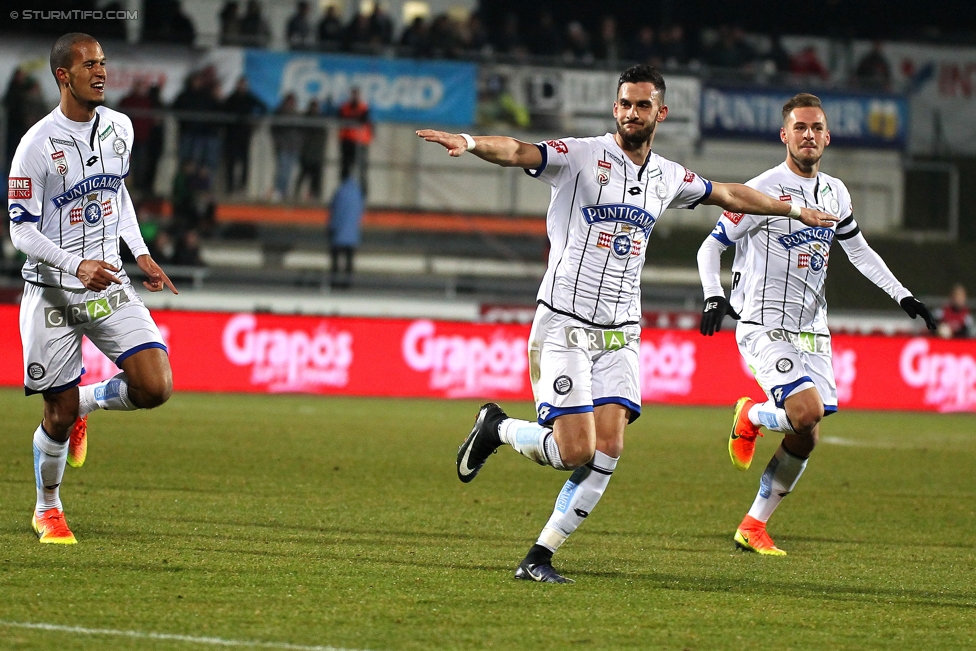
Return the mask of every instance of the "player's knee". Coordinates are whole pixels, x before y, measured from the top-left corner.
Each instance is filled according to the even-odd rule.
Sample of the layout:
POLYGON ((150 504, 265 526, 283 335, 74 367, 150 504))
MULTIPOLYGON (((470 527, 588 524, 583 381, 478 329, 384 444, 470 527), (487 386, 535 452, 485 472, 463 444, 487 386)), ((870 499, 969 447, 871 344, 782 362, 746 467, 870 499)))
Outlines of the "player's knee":
POLYGON ((141 409, 150 409, 160 406, 169 400, 172 394, 173 387, 171 373, 166 373, 142 380, 137 384, 129 383, 129 396, 133 403, 141 409))
POLYGON ((812 435, 817 426, 824 416, 823 405, 818 402, 816 403, 804 403, 796 406, 788 415, 795 431, 799 434, 812 435))
POLYGON ((50 437, 54 440, 67 440, 70 431, 78 416, 78 406, 77 402, 62 403, 54 404, 56 403, 45 402, 44 419, 44 423, 45 429, 50 437))
POLYGON ((560 455, 564 464, 567 468, 574 469, 582 466, 589 462, 593 458, 595 451, 595 442, 588 440, 576 440, 560 446, 560 455))

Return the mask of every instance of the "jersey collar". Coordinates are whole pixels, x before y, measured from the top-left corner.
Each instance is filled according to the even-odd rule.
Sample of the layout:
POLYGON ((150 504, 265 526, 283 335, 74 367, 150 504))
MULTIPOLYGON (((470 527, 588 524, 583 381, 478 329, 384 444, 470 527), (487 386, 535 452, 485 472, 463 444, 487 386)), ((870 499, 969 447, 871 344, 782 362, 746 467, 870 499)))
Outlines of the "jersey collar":
POLYGON ((83 140, 87 140, 88 136, 98 119, 99 115, 97 109, 94 117, 90 120, 86 122, 76 122, 66 117, 58 105, 52 113, 54 121, 58 126, 67 130, 74 134, 78 134, 84 136, 83 140))

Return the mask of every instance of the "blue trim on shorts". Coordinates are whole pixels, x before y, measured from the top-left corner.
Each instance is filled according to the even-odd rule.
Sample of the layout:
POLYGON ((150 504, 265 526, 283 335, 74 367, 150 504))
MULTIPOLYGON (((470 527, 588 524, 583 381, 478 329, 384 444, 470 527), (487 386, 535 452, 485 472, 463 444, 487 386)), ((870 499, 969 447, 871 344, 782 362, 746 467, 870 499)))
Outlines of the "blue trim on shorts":
POLYGON ((628 423, 633 423, 636 419, 640 417, 641 411, 641 406, 623 397, 606 397, 594 400, 594 407, 606 404, 619 404, 629 409, 630 413, 628 423))
POLYGON ((168 349, 164 344, 157 342, 148 342, 134 347, 124 352, 116 359, 115 364, 121 368, 121 363, 126 359, 134 354, 146 349, 157 348, 161 349, 168 354, 168 349))
POLYGON ((55 394, 64 392, 79 385, 81 380, 81 375, 84 375, 85 371, 83 368, 80 376, 72 381, 63 385, 40 390, 35 390, 28 388, 25 384, 25 396, 28 396, 38 394, 50 393, 55 394))
POLYGON ((839 408, 835 405, 824 405, 824 417, 828 416, 837 412, 839 408))
POLYGON ((776 406, 783 409, 785 400, 802 384, 807 383, 815 384, 810 376, 803 376, 796 381, 783 385, 779 385, 772 387, 770 394, 773 396, 776 406), (777 399, 777 389, 781 390, 778 393, 779 397, 777 399))
POLYGON ((587 405, 571 407, 557 408, 548 403, 542 402, 537 409, 537 413, 541 408, 545 407, 549 408, 548 415, 544 421, 540 416, 537 420, 539 425, 544 426, 549 426, 556 418, 564 415, 593 412, 593 405, 587 405))

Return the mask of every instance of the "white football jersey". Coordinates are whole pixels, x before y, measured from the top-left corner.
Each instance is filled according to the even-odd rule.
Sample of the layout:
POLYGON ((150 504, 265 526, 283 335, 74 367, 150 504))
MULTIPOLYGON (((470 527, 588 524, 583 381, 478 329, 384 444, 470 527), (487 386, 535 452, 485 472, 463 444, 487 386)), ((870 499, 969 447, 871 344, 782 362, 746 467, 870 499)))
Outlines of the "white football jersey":
POLYGON ((607 327, 638 323, 641 317, 640 278, 650 233, 666 208, 693 208, 711 193, 711 183, 683 167, 652 152, 642 166, 634 164, 617 144, 612 133, 600 137, 551 140, 537 144, 544 160, 540 168, 525 171, 553 186, 547 217, 547 231, 551 246, 547 269, 537 300, 552 310, 600 327, 607 327))
POLYGON ((858 236, 859 228, 853 216, 850 194, 841 180, 823 173, 811 178, 797 176, 785 162, 747 182, 748 186, 793 205, 818 209, 841 219, 828 227, 810 227, 795 219, 724 212, 711 235, 726 246, 734 245, 733 282, 730 304, 740 315, 743 323, 780 327, 793 332, 828 333, 824 290, 831 245, 834 239, 845 240, 858 236))
MULTIPOLYGON (((129 170, 129 161, 133 138, 131 122, 127 116, 106 107, 97 107, 93 120, 83 123, 70 120, 57 107, 28 131, 20 142, 12 162, 8 180, 8 209, 11 222, 34 222, 41 233, 62 249, 85 259, 104 260, 120 268, 116 276, 127 283, 125 272, 121 270, 118 241, 121 227, 135 224, 134 208, 123 181, 129 170)), ((37 285, 79 290, 84 287, 77 278, 59 269, 29 257, 22 269, 24 279, 37 285)), ((135 256, 148 252, 139 237, 133 243, 135 256)))

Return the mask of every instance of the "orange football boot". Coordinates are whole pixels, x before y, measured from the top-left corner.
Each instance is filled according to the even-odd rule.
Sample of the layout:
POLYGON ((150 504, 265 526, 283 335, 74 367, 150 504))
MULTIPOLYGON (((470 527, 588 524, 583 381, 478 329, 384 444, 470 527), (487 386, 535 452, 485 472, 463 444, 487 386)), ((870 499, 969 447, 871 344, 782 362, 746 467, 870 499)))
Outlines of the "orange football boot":
POLYGON ((729 451, 732 462, 737 469, 744 471, 750 467, 755 451, 756 438, 763 435, 758 427, 751 422, 748 416, 749 409, 757 403, 748 397, 742 397, 737 402, 734 409, 733 423, 729 440, 729 451))
POLYGON ((87 415, 78 417, 73 426, 70 434, 67 461, 68 465, 77 468, 82 466, 86 460, 87 452, 87 415))
POLYGON ((736 532, 734 536, 736 547, 744 551, 754 552, 761 555, 780 556, 787 556, 786 552, 778 548, 767 532, 765 523, 746 515, 736 532))
POLYGON ((40 543, 63 544, 76 544, 77 540, 69 528, 64 517, 63 511, 56 509, 49 509, 39 516, 35 512, 32 518, 32 528, 37 535, 40 543))

